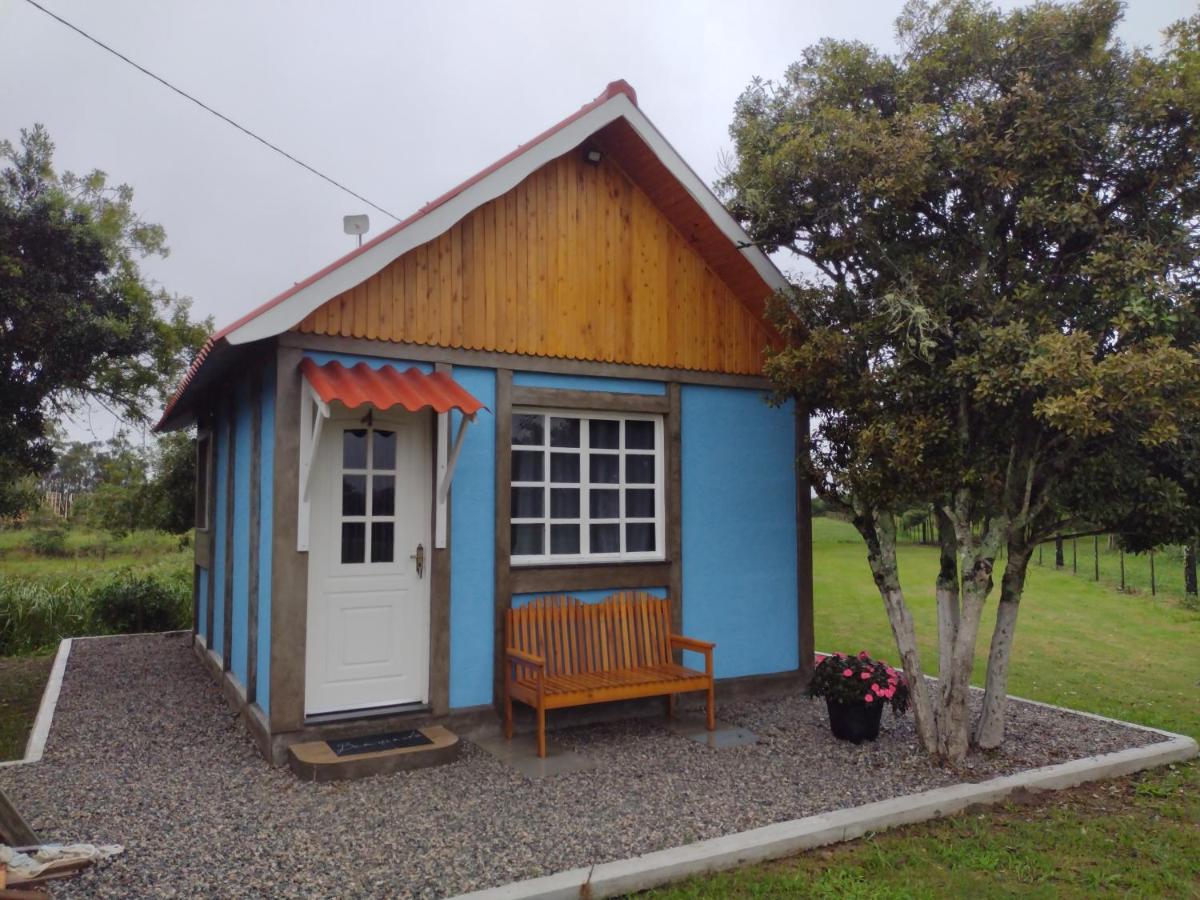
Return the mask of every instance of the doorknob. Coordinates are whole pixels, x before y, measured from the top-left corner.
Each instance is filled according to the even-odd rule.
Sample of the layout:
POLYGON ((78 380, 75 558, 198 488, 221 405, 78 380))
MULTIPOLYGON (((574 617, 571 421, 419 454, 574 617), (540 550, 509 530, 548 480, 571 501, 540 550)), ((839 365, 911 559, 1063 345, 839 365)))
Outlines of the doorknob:
POLYGON ((425 556, 425 552, 422 544, 419 543, 415 553, 410 555, 411 559, 415 560, 416 564, 416 571, 419 579, 423 576, 423 572, 425 556))

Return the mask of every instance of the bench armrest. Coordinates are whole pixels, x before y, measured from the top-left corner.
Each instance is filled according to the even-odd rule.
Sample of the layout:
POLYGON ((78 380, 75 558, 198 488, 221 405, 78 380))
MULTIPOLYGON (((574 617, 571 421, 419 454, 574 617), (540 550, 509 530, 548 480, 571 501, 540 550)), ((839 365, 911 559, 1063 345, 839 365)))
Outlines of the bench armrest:
POLYGON ((670 635, 670 642, 671 646, 703 653, 712 651, 717 646, 713 643, 678 635, 670 635))
POLYGON ((545 661, 543 657, 538 656, 513 648, 506 648, 506 655, 510 660, 544 669, 545 665, 545 661))

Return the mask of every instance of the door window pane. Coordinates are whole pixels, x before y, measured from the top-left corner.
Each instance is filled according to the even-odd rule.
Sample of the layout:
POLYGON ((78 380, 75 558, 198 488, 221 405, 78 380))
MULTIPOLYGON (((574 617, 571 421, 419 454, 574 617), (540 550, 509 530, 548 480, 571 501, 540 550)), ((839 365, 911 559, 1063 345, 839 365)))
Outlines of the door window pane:
POLYGON ((655 491, 651 489, 631 489, 626 491, 626 516, 630 518, 653 518, 655 514, 655 491))
POLYGON ((566 483, 570 484, 579 483, 580 479, 580 454, 568 453, 551 453, 551 481, 555 483, 566 483))
POLYGON ((544 444, 544 415, 516 414, 512 416, 512 442, 513 446, 522 445, 528 445, 539 446, 544 444))
POLYGON ((513 482, 528 481, 543 481, 544 455, 541 451, 512 451, 512 478, 513 482))
POLYGON ((651 455, 632 454, 625 457, 625 479, 626 483, 647 484, 653 484, 655 479, 655 458, 651 455))
POLYGON ((394 547, 395 541, 394 522, 372 522, 371 527, 371 563, 389 563, 394 561, 394 547))
POLYGON ((395 512, 395 477, 390 475, 374 475, 372 479, 372 499, 371 516, 392 516, 395 512))
POLYGON ((343 475, 342 480, 342 516, 361 516, 366 515, 366 475, 343 475))
POLYGON ((341 533, 341 562, 345 564, 362 563, 365 558, 365 522, 343 522, 341 533))
POLYGON ((343 446, 342 465, 343 469, 365 469, 367 457, 367 429, 348 429, 343 432, 343 446))
POLYGON ((513 524, 511 528, 511 551, 513 555, 543 555, 544 526, 540 524, 513 524))
POLYGON ((590 497, 589 514, 592 519, 616 519, 619 515, 619 492, 615 490, 591 490, 590 497))
POLYGON ((591 419, 589 423, 589 444, 591 448, 608 449, 619 449, 619 437, 620 421, 614 420, 591 419))
POLYGON ((571 519, 578 518, 580 509, 579 488, 552 488, 551 493, 551 518, 560 519, 571 519))
POLYGON ((544 489, 540 487, 513 487, 511 493, 512 508, 510 512, 511 517, 516 519, 527 518, 541 518, 544 514, 544 489))
POLYGON ((579 534, 580 528, 578 524, 554 524, 550 526, 551 538, 551 554, 559 555, 578 554, 580 550, 580 538, 579 534))
POLYGON ((654 422, 642 420, 626 420, 625 425, 625 449, 643 449, 654 450, 655 429, 654 422))
POLYGON ((597 525, 590 525, 590 553, 620 553, 620 526, 616 524, 607 524, 597 525))
POLYGON ((631 523, 626 525, 626 552, 651 552, 655 550, 655 527, 653 523, 631 523))
POLYGON ((373 467, 377 469, 394 470, 396 466, 396 437, 395 432, 378 430, 373 432, 372 441, 372 449, 373 467))
POLYGON ((551 417, 551 446, 578 448, 580 439, 580 419, 551 417))
POLYGON ((603 455, 592 455, 589 460, 590 466, 590 479, 592 483, 617 483, 619 479, 619 456, 614 454, 607 454, 603 455))

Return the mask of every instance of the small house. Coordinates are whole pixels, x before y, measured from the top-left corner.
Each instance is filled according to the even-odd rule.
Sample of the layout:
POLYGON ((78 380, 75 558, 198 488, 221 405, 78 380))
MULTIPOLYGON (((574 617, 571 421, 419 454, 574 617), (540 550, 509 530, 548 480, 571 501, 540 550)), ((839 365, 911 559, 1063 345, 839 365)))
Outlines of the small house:
POLYGON ((197 427, 194 647, 240 712, 265 756, 279 765, 294 742, 420 723, 494 723, 501 700, 504 613, 546 595, 570 595, 588 604, 631 589, 669 599, 672 627, 717 644, 713 664, 719 698, 801 686, 812 664, 812 630, 808 492, 794 465, 808 422, 795 408, 767 404, 763 353, 780 339, 764 319, 764 303, 786 280, 640 110, 632 87, 619 80, 578 111, 390 229, 217 332, 200 353, 160 421, 159 430, 197 427))

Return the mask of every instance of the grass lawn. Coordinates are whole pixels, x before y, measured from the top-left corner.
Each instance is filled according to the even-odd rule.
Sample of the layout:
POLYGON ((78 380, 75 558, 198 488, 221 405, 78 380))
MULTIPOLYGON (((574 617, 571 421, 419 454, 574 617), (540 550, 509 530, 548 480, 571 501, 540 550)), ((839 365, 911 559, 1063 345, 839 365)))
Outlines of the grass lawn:
POLYGON ((0 657, 0 762, 23 757, 26 742, 39 706, 44 687, 53 663, 54 653, 36 656, 14 657, 0 657))
MULTIPOLYGON (((910 827, 771 864, 721 874, 650 894, 657 898, 776 897, 898 898, 1035 896, 1082 897, 1100 894, 1200 897, 1200 764, 1192 763, 910 827)), ((1200 737, 1200 614, 1183 609, 1175 599, 1125 594, 1070 573, 1069 547, 1066 572, 1032 565, 1014 645, 1010 693, 1090 711, 1200 737)), ((869 573, 862 544, 851 525, 823 517, 814 521, 817 650, 854 652, 864 649, 894 661, 896 655, 887 619, 869 573)), ((926 667, 936 671, 934 584, 938 558, 935 548, 908 546, 900 550, 901 576, 914 613, 926 667)), ((975 672, 976 684, 981 682, 992 622, 985 620, 975 672)))
POLYGON ((64 580, 95 577, 126 569, 160 572, 189 569, 194 552, 190 545, 183 546, 180 536, 152 531, 135 532, 116 538, 105 533, 81 528, 66 529, 62 556, 41 556, 33 550, 33 530, 25 528, 0 528, 0 577, 64 580))

